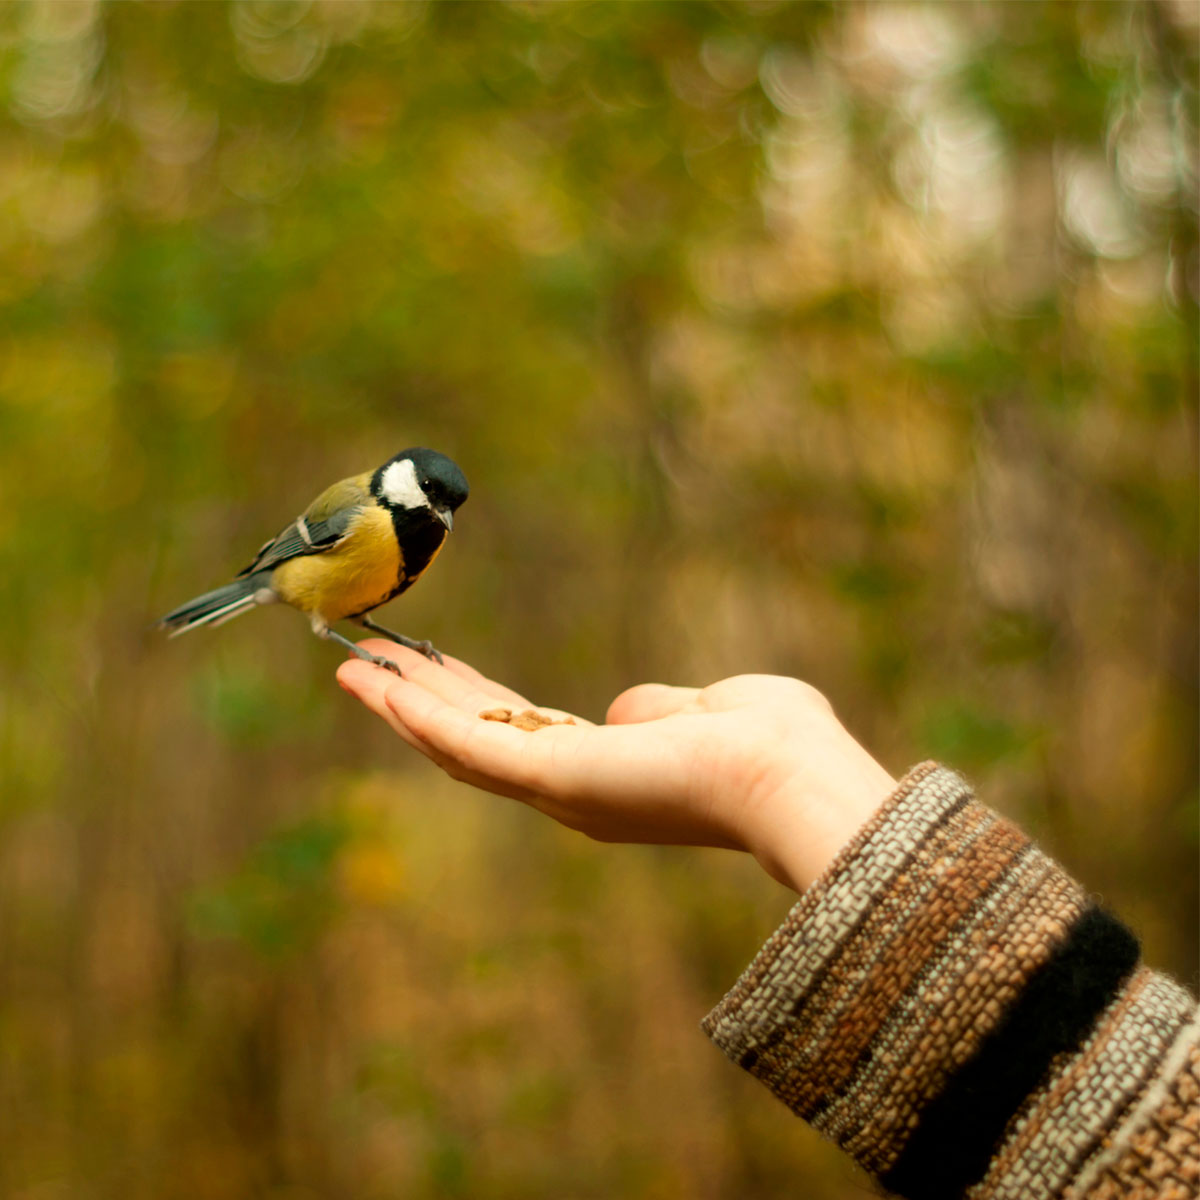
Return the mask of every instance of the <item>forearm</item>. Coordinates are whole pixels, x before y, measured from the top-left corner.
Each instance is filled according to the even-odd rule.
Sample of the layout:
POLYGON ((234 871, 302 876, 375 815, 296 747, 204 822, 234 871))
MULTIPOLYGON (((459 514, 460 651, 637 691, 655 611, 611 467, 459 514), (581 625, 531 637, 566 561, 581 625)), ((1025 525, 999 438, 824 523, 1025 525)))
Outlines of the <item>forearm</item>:
POLYGON ((1177 984, 1136 965, 1136 943, 1121 926, 1095 909, 1081 889, 1017 830, 974 801, 959 777, 927 765, 911 773, 805 895, 726 999, 706 1019, 705 1028, 722 1049, 897 1192, 916 1197, 987 1196, 1123 1196, 1136 1194, 1131 1180, 1152 1180, 1156 1196, 1193 1196, 1200 1167, 1197 1140, 1200 1054, 1194 1002, 1177 984))

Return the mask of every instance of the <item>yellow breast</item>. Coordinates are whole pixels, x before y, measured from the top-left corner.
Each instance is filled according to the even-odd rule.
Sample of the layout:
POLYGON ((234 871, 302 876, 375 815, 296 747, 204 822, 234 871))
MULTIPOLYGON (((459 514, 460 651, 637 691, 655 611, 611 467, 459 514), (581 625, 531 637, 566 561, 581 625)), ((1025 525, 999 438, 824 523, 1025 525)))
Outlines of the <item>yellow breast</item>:
POLYGON ((329 623, 368 611, 382 603, 397 591, 403 563, 390 516, 384 509, 372 506, 363 510, 351 525, 344 540, 333 549, 320 554, 292 559, 280 565, 273 574, 272 587, 282 600, 308 614, 316 613, 329 623))

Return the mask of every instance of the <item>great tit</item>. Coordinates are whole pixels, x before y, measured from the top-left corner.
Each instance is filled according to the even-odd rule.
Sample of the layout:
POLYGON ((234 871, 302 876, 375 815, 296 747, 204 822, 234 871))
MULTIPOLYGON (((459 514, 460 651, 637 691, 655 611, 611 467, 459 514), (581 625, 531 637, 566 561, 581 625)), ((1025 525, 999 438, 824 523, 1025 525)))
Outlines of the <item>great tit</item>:
POLYGON ((367 614, 409 588, 434 560, 453 525, 453 514, 468 496, 468 483, 458 466, 444 455, 423 447, 401 451, 373 472, 344 479, 325 490, 306 511, 261 548, 251 563, 229 584, 195 598, 164 616, 157 624, 174 636, 201 625, 217 625, 257 605, 282 601, 306 614, 316 636, 341 643, 360 658, 400 674, 398 667, 389 660, 369 653, 329 627, 336 621, 347 620, 440 662, 441 656, 428 641, 416 641, 376 624, 367 614))

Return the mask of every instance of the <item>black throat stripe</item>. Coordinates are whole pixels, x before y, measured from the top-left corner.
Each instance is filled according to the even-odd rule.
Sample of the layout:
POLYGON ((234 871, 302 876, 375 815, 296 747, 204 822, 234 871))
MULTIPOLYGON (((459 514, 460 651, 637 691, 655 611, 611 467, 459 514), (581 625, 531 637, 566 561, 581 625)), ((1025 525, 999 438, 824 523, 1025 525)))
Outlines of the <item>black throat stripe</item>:
POLYGON ((969 1061, 951 1077, 943 1091, 927 1106, 895 1166, 880 1180, 887 1189, 911 1200, 955 1200, 984 1176, 1010 1119, 1045 1076, 1053 1059, 1060 1053, 1077 1049, 1090 1033, 1097 1018, 1135 967, 1140 953, 1137 939, 1125 926, 1095 905, 1088 906, 1049 960, 1032 974, 1023 990, 969 1061))
POLYGON ((424 508, 412 510, 404 509, 392 509, 393 526, 401 554, 401 564, 394 596, 406 590, 426 568, 444 541, 447 533, 446 529, 429 510, 424 508))

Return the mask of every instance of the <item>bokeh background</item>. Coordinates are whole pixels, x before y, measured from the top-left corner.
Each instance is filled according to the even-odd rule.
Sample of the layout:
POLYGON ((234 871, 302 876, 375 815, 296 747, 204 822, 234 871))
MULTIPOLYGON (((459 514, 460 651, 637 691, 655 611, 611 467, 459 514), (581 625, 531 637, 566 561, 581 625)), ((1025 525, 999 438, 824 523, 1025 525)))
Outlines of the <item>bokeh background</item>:
POLYGON ((168 643, 147 627, 164 610, 224 579, 321 487, 414 443, 441 447, 463 465, 474 492, 436 569, 386 616, 535 697, 598 719, 617 690, 649 678, 696 684, 746 670, 811 679, 894 772, 932 756, 962 769, 1139 930, 1150 962, 1197 983, 1197 4, 1133 3, 56 3, 0 6, 0 1194, 22 1200, 428 1197, 839 1198, 863 1195, 864 1179, 705 1043, 696 1026, 787 909, 790 896, 739 855, 596 845, 518 807, 443 780, 335 688, 337 652, 282 609, 168 643))

